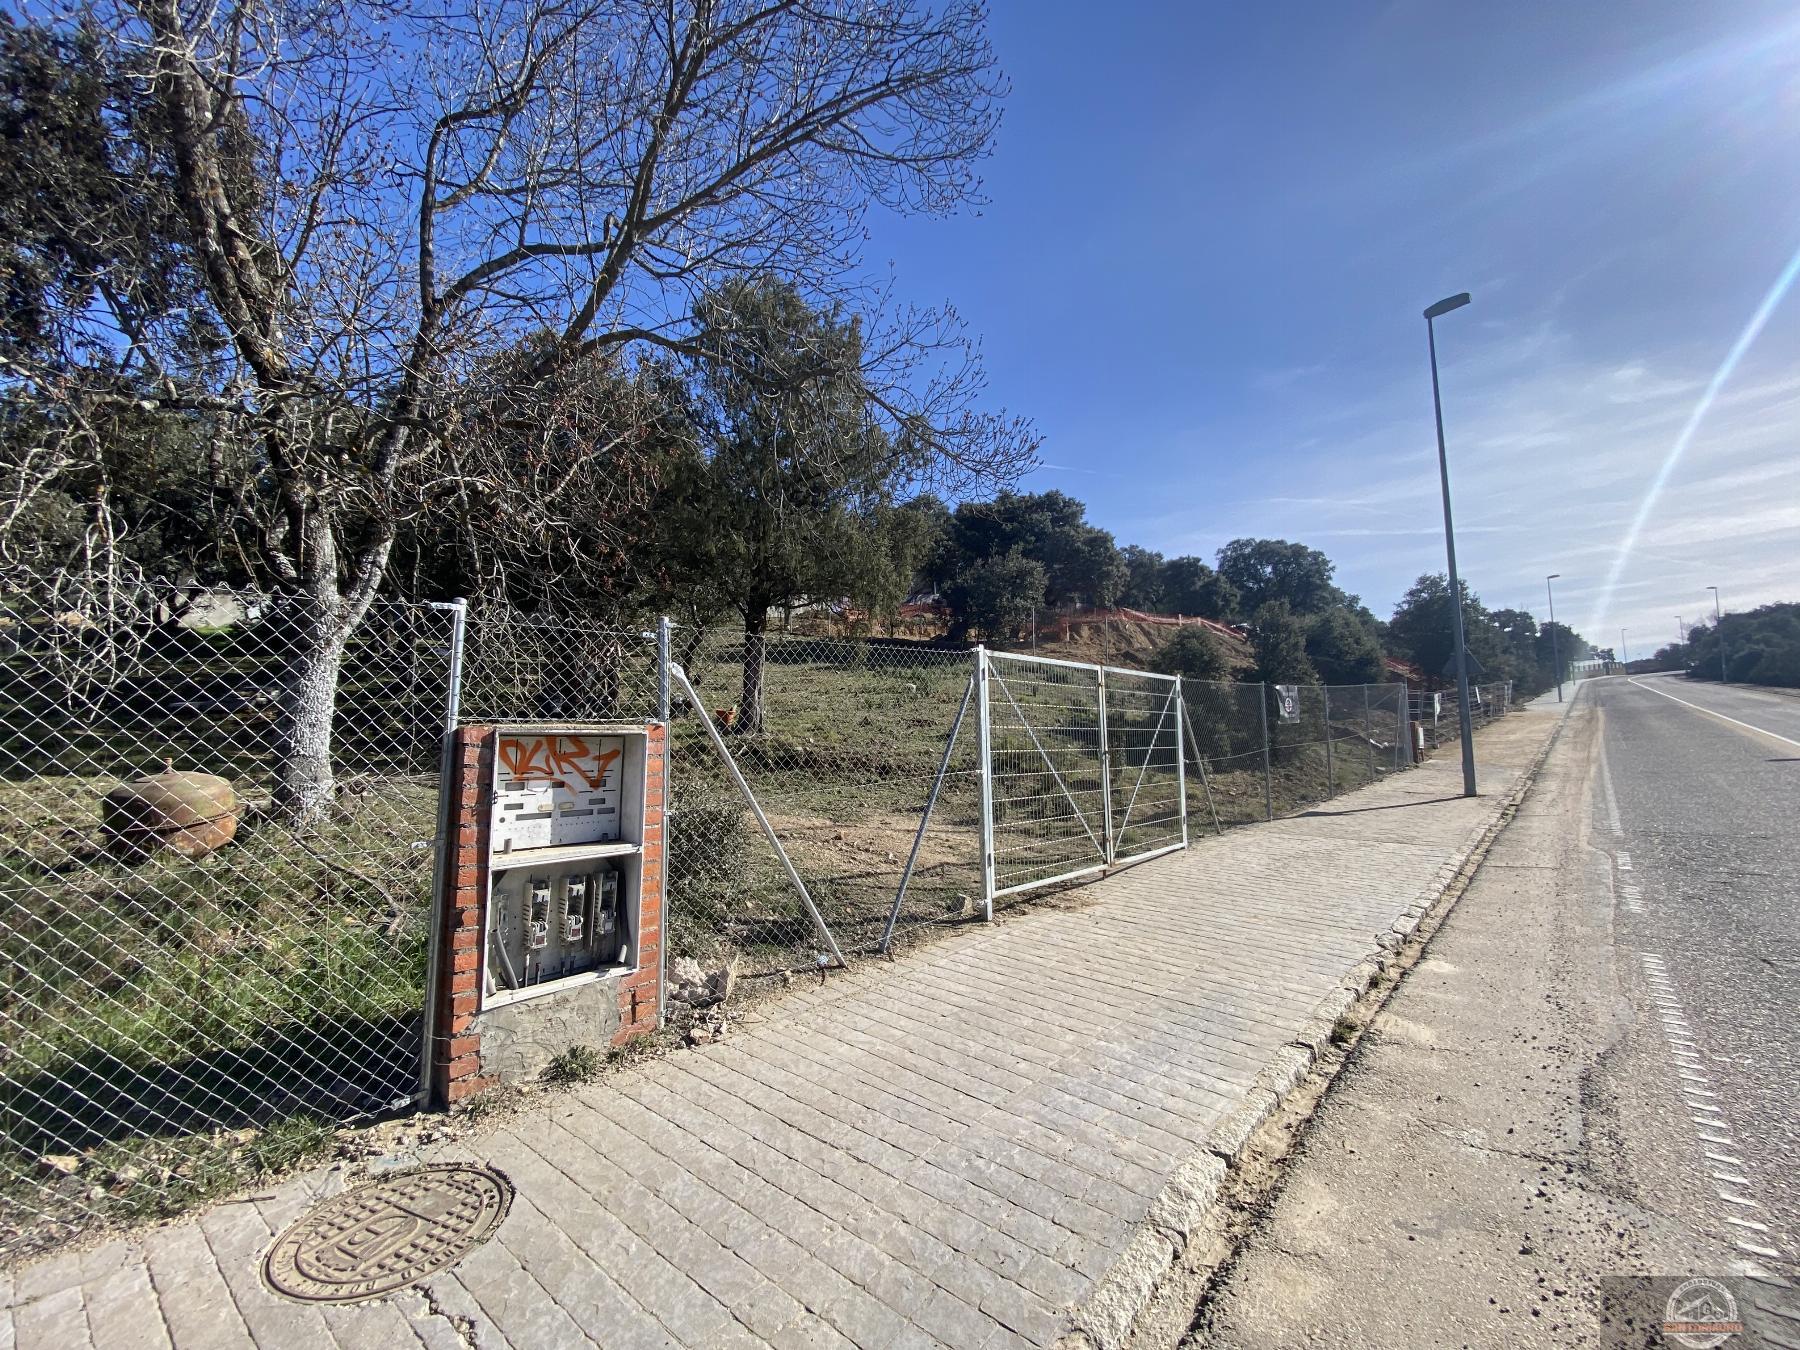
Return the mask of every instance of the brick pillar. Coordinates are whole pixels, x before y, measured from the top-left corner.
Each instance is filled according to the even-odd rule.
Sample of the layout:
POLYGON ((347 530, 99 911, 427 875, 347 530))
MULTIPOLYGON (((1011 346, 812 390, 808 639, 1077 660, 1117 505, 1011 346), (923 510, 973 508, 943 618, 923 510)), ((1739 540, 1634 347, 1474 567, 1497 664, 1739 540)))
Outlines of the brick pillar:
POLYGON ((430 1048, 432 1101, 439 1106, 452 1105, 492 1084, 480 1074, 480 1037, 476 1026, 485 938, 489 831, 496 737, 492 727, 468 726, 457 731, 452 759, 445 897, 440 926, 438 1000, 430 1048))
POLYGON ((620 1027, 612 1042, 618 1046, 659 1027, 663 947, 662 923, 665 880, 665 835, 666 727, 653 723, 647 728, 644 836, 641 859, 639 926, 636 947, 637 970, 621 982, 619 993, 620 1027))

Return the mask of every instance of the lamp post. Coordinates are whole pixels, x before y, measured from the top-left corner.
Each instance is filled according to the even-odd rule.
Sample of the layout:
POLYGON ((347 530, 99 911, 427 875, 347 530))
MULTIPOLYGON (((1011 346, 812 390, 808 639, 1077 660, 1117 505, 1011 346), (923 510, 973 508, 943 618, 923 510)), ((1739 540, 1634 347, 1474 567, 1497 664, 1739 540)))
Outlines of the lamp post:
POLYGON ((1626 643, 1626 629, 1622 626, 1621 631, 1620 658, 1622 666, 1627 667, 1626 673, 1628 673, 1628 665, 1629 661, 1628 650, 1626 643))
POLYGON ((1719 649, 1721 684, 1727 683, 1726 653, 1722 632, 1722 614, 1718 586, 1709 586, 1705 588, 1712 592, 1715 604, 1715 635, 1719 649))
POLYGON ((1546 588, 1549 607, 1550 622, 1553 650, 1553 667, 1556 679, 1558 703, 1563 702, 1563 681, 1554 611, 1553 589, 1551 583, 1561 574, 1548 574, 1546 578, 1546 588))
POLYGON ((1434 319, 1471 303, 1469 293, 1461 293, 1439 301, 1424 311, 1428 332, 1428 343, 1444 514, 1449 587, 1451 592, 1461 740, 1464 796, 1473 797, 1477 795, 1464 622, 1463 605, 1456 563, 1452 509, 1435 348, 1434 319))

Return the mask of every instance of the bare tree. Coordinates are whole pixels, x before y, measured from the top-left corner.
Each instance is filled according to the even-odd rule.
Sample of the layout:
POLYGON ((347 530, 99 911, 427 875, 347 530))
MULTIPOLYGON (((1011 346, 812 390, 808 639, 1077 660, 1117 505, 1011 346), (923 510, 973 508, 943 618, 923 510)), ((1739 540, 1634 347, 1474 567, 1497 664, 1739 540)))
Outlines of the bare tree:
MULTIPOLYGON (((399 523, 422 503, 509 489, 458 454, 439 415, 487 356, 541 337, 536 379, 607 350, 658 348, 691 353, 693 297, 730 275, 782 274, 812 295, 880 304, 858 279, 858 249, 869 207, 942 214, 979 196, 976 165, 991 147, 1002 89, 979 4, 927 7, 904 0, 196 0, 89 0, 54 23, 84 26, 120 66, 142 71, 151 92, 167 188, 225 356, 196 359, 153 325, 118 323, 114 343, 155 401, 203 412, 242 437, 243 452, 213 466, 238 539, 260 576, 293 598, 294 652, 277 802, 302 817, 328 799, 334 694, 344 648, 385 580, 399 523)), ((870 384, 876 413, 924 448, 946 482, 974 485, 1007 478, 1031 460, 1029 429, 975 408, 981 375, 951 313, 892 314, 874 351, 885 377, 870 384)), ((58 396, 53 376, 16 362, 12 373, 45 397, 58 396)))

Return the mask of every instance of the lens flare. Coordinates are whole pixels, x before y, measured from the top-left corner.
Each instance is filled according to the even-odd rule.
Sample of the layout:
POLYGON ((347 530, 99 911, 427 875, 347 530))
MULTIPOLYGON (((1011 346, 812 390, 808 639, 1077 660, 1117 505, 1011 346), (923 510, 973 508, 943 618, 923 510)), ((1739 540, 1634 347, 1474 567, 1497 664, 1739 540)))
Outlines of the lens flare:
POLYGON ((1796 251, 1762 300, 1701 395, 1648 488, 1612 562, 1588 624, 1589 632, 1606 629, 1611 603, 1623 570, 1633 555, 1639 537, 1654 510, 1667 483, 1720 392, 1800 274, 1800 250, 1796 251))

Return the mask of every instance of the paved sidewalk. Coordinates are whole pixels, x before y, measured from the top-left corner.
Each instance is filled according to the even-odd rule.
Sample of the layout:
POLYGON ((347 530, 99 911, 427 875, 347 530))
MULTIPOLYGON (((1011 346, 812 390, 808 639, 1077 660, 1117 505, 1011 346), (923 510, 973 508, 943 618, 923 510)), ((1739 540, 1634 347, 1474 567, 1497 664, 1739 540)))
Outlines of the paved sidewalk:
POLYGON ((546 1101, 544 1109, 437 1155, 490 1161, 516 1183, 517 1200, 496 1238, 421 1288, 357 1307, 321 1308, 278 1299, 261 1284, 260 1259, 269 1239, 335 1183, 319 1172, 200 1216, 0 1277, 0 1347, 158 1346, 549 1347, 1050 1346, 1078 1325, 1104 1345, 1148 1243, 1168 1245, 1169 1215, 1218 1169, 1215 1132, 1297 1054, 1292 1045, 1346 977, 1454 871, 1548 739, 1556 713, 1531 709, 1481 733, 1483 799, 1462 800, 1455 754, 1297 816, 1235 831, 1085 888, 1063 905, 1016 912, 890 963, 874 963, 788 999, 720 1044, 671 1054, 546 1101))

